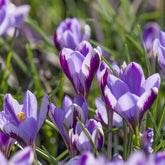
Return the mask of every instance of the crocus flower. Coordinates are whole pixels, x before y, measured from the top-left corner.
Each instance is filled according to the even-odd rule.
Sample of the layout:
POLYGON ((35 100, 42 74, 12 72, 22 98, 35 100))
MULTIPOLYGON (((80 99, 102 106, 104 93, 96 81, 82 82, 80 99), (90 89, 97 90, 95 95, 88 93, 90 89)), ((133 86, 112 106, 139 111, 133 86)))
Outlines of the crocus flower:
POLYGON ((15 142, 15 140, 7 136, 1 132, 0 133, 0 151, 7 157, 5 158, 9 157, 10 152, 15 142))
POLYGON ((154 41, 153 48, 154 57, 156 57, 156 53, 158 56, 158 63, 160 67, 163 71, 164 73, 165 71, 165 32, 161 31, 160 33, 159 40, 157 37, 154 41))
POLYGON ((148 155, 148 154, 152 154, 153 150, 152 148, 152 144, 154 140, 153 137, 154 139, 154 133, 152 128, 147 128, 145 132, 145 133, 140 135, 140 140, 141 146, 144 152, 148 155))
POLYGON ((44 95, 39 114, 38 116, 38 107, 36 97, 29 91, 27 91, 23 100, 23 105, 18 103, 10 94, 6 94, 4 98, 4 103, 3 105, 4 111, 0 112, 0 129, 7 135, 17 140, 19 144, 23 147, 30 145, 31 145, 34 150, 35 148, 35 139, 38 132, 44 123, 46 119, 49 108, 49 100, 47 95, 46 94, 44 95))
POLYGON ((11 0, 0 0, 0 36, 6 32, 9 28, 14 27, 17 25, 18 25, 23 22, 24 16, 25 15, 27 15, 30 9, 29 5, 24 5, 17 7, 13 4, 9 1, 11 0))
POLYGON ((77 152, 73 145, 72 146, 71 140, 69 137, 69 130, 71 129, 75 130, 76 125, 77 121, 76 117, 78 117, 79 118, 81 122, 85 123, 88 117, 88 108, 84 97, 80 94, 76 96, 73 101, 72 101, 70 97, 66 95, 64 98, 63 103, 63 108, 61 109, 53 104, 50 105, 50 107, 49 116, 53 123, 55 124, 62 136, 69 151, 71 157, 75 156, 77 152), (66 128, 67 126, 67 130, 66 128))
POLYGON ((89 42, 85 41, 83 41, 76 47, 75 51, 71 50, 72 49, 64 48, 60 53, 60 60, 61 66, 64 72, 69 79, 72 83, 78 95, 80 93, 87 99, 90 87, 93 79, 99 67, 101 58, 100 57, 99 51, 97 49, 93 49, 89 42))
POLYGON ((19 151, 8 161, 5 157, 1 151, 0 154, 0 161, 2 165, 17 165, 15 164, 20 165, 32 165, 33 163, 34 158, 34 154, 31 147, 28 147, 24 148, 25 149, 19 151))
POLYGON ((120 116, 124 118, 134 133, 135 133, 135 119, 137 123, 140 130, 141 123, 145 112, 152 104, 156 98, 158 94, 158 90, 160 85, 160 77, 158 73, 152 75, 145 80, 143 71, 140 65, 134 62, 132 62, 127 66, 126 66, 121 74, 121 78, 117 77, 113 74, 109 73, 107 69, 104 69, 99 75, 99 83, 100 89, 102 92, 106 102, 112 110, 119 114, 120 116))
POLYGON ((81 26, 81 22, 76 18, 67 18, 67 19, 61 22, 57 28, 55 32, 54 39, 55 44, 58 49, 61 50, 65 47, 74 50, 79 43, 84 40, 86 40, 88 41, 90 37, 90 27, 87 25, 84 26, 84 30, 81 26), (84 31, 84 34, 81 32, 84 31))
MULTIPOLYGON (((69 135, 72 140, 72 142, 76 149, 81 153, 87 151, 91 151, 92 153, 93 147, 89 139, 86 134, 83 130, 83 129, 79 123, 76 124, 75 130, 71 129, 70 128, 69 135)), ((100 151, 103 145, 104 139, 104 135, 102 127, 100 123, 93 119, 90 119, 85 123, 84 128, 85 128, 93 143, 98 151, 100 151)))
POLYGON ((164 165, 165 163, 165 151, 162 152, 158 151, 153 157, 153 158, 155 165, 164 165))
POLYGON ((108 161, 106 157, 104 157, 106 156, 102 154, 97 157, 96 157, 90 152, 86 152, 81 155, 72 159, 65 164, 66 165, 123 165, 125 164, 123 160, 124 159, 117 158, 119 159, 113 159, 112 161, 108 161))
MULTIPOLYGON (((96 119, 97 119, 103 123, 107 126, 108 124, 108 119, 107 112, 105 104, 102 100, 101 98, 96 98, 95 100, 95 104, 97 109, 96 110, 96 119)), ((123 125, 123 122, 121 116, 120 116, 116 113, 114 111, 113 116, 113 127, 119 127, 123 125)))
POLYGON ((147 158, 144 152, 139 150, 138 151, 134 151, 129 157, 126 163, 126 165, 154 165, 152 160, 149 160, 149 158, 147 158))
POLYGON ((153 43, 156 38, 158 38, 161 30, 160 26, 156 23, 150 23, 146 25, 143 30, 143 34, 142 35, 145 47, 148 53, 151 51, 152 51, 153 43))

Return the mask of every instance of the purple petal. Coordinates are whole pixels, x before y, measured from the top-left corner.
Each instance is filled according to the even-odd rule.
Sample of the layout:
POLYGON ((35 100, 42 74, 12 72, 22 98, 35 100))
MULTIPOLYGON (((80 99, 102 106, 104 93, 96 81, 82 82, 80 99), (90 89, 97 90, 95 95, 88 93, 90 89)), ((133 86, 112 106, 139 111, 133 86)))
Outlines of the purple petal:
POLYGON ((137 106, 140 110, 138 114, 140 124, 142 121, 142 119, 145 111, 152 105, 156 98, 158 94, 158 88, 154 87, 152 88, 149 90, 148 90, 142 94, 142 95, 139 99, 137 103, 137 106))
POLYGON ((9 116, 4 113, 6 112, 3 111, 1 112, 0 113, 0 128, 3 132, 3 129, 4 125, 9 123, 10 121, 9 116))
POLYGON ((100 73, 97 78, 99 88, 101 92, 102 97, 103 95, 105 86, 107 85, 108 69, 103 69, 100 73))
POLYGON ((90 43, 86 41, 83 41, 79 44, 78 44, 75 50, 78 51, 85 57, 89 54, 88 53, 92 52, 93 49, 90 43))
POLYGON ((0 161, 2 165, 8 165, 8 164, 6 157, 2 154, 4 153, 0 152, 0 161))
POLYGON ((131 125, 134 125, 134 120, 136 119, 138 122, 137 117, 138 110, 137 108, 137 104, 139 97, 129 92, 125 93, 123 96, 122 95, 119 99, 117 103, 115 108, 115 112, 116 112, 126 120, 128 124, 131 128, 135 128, 131 125))
POLYGON ((70 57, 70 56, 73 51, 73 50, 66 48, 62 49, 62 51, 60 53, 60 63, 63 70, 67 77, 71 80, 72 80, 72 75, 70 74, 68 62, 67 62, 70 57))
POLYGON ((62 43, 63 41, 65 43, 65 47, 69 48, 73 50, 75 49, 76 45, 73 34, 72 35, 71 31, 68 31, 68 30, 64 32, 62 38, 62 43))
POLYGON ((161 31, 160 32, 160 43, 164 48, 165 46, 165 32, 161 31))
POLYGON ((152 144, 154 140, 154 132, 152 128, 147 128, 145 132, 145 133, 140 135, 140 141, 142 148, 147 155, 148 155, 152 154, 153 150, 152 148, 152 144))
POLYGON ((153 53, 155 58, 157 53, 158 57, 158 62, 160 66, 164 71, 165 69, 165 47, 164 47, 161 45, 159 40, 157 39, 155 39, 153 46, 153 53))
POLYGON ((81 81, 82 81, 79 74, 80 70, 84 57, 82 54, 76 51, 74 52, 70 50, 72 49, 65 49, 65 48, 61 51, 60 56, 60 58, 61 66, 64 72, 70 80, 72 83, 77 93, 81 93, 84 94, 84 87, 82 85, 81 81), (69 54, 70 53, 72 54, 69 54))
POLYGON ((20 164, 32 165, 33 163, 34 158, 34 154, 31 147, 27 147, 24 149, 19 151, 10 159, 9 164, 17 164, 22 165, 20 164))
POLYGON ((81 25, 78 19, 76 18, 72 18, 72 22, 70 28, 71 32, 72 30, 73 35, 76 45, 82 41, 82 34, 81 29, 81 25))
POLYGON ((77 127, 76 126, 77 121, 76 117, 77 117, 81 120, 79 121, 82 121, 84 124, 85 120, 83 111, 79 105, 75 104, 73 104, 68 110, 64 118, 64 122, 69 129, 77 127))
POLYGON ((160 45, 159 39, 155 39, 153 43, 153 53, 155 59, 156 57, 157 52, 158 54, 158 48, 160 45))
POLYGON ((50 105, 48 104, 50 104, 49 99, 47 94, 46 93, 43 97, 42 104, 41 105, 39 114, 38 119, 37 132, 38 132, 40 128, 41 128, 44 123, 46 119, 48 114, 49 108, 50 105))
POLYGON ((4 133, 17 140, 22 147, 26 147, 24 146, 29 145, 29 140, 30 140, 28 136, 29 135, 25 135, 27 134, 25 133, 16 126, 12 125, 14 124, 8 123, 10 124, 6 124, 3 129, 4 131, 4 133))
POLYGON ((107 112, 105 105, 105 103, 100 99, 102 98, 96 98, 95 100, 95 104, 97 109, 96 110, 96 115, 97 119, 98 119, 105 124, 108 125, 108 121, 107 112))
MULTIPOLYGON (((83 130, 80 134, 76 144, 76 146, 79 152, 90 151, 92 151, 92 146, 89 140, 84 131, 83 130)), ((89 136, 91 136, 89 132, 87 131, 89 130, 85 130, 88 132, 89 136)))
POLYGON ((130 156, 127 162, 127 165, 147 165, 148 163, 145 153, 144 153, 141 151, 135 151, 137 152, 133 152, 130 156))
POLYGON ((162 151, 158 151, 154 156, 154 163, 157 165, 163 165, 165 162, 165 151, 161 152, 162 151))
POLYGON ((63 106, 62 107, 65 112, 67 111, 70 106, 71 106, 73 102, 69 96, 67 95, 66 95, 63 100, 63 106))
POLYGON ((80 106, 84 113, 85 121, 88 119, 88 109, 87 104, 84 98, 81 94, 78 94, 74 99, 73 103, 74 103, 80 106))
POLYGON ((123 125, 123 120, 121 116, 114 112, 113 115, 113 127, 119 127, 123 125))
POLYGON ((33 118, 31 117, 26 119, 19 125, 19 129, 27 135, 30 140, 30 142, 34 142, 37 132, 37 121, 33 118))
POLYGON ((66 136, 64 132, 64 128, 63 123, 65 115, 66 112, 62 109, 58 108, 60 107, 55 107, 52 103, 50 106, 49 115, 50 118, 57 127, 59 131, 65 140, 67 140, 66 136))
POLYGON ((137 95, 139 95, 139 91, 141 86, 144 81, 145 80, 143 71, 140 65, 134 62, 131 63, 125 68, 123 72, 122 79, 128 86, 131 92, 137 95))
POLYGON ((92 140, 95 145, 96 145, 97 150, 100 150, 103 144, 104 140, 104 135, 101 124, 95 120, 93 119, 91 119, 87 121, 86 126, 87 129, 91 135, 92 140))
POLYGON ((148 52, 149 51, 153 48, 152 47, 154 39, 159 37, 160 31, 161 30, 159 25, 156 23, 150 23, 146 25, 143 31, 143 39, 145 46, 148 52))
POLYGON ((67 61, 69 67, 69 71, 71 75, 75 73, 73 72, 79 73, 84 60, 84 56, 79 52, 77 51, 75 51, 71 53, 70 57, 67 61))
POLYGON ((107 83, 108 87, 113 95, 117 100, 124 94, 125 94, 125 93, 130 91, 126 83, 125 83, 121 80, 119 79, 115 76, 111 74, 109 74, 107 78, 107 83))
POLYGON ((81 80, 83 84, 84 87, 85 85, 86 92, 85 97, 87 97, 89 92, 90 87, 93 79, 95 75, 96 74, 99 67, 101 58, 100 57, 99 53, 95 48, 91 53, 87 55, 83 62, 82 67, 80 72, 81 72, 80 74, 81 80))
POLYGON ((92 139, 95 145, 97 150, 100 151, 103 145, 104 141, 104 134, 102 128, 99 128, 99 127, 93 131, 92 135, 92 139))
POLYGON ((0 132, 0 151, 4 153, 3 154, 7 157, 5 158, 8 158, 11 150, 15 142, 15 140, 11 138, 0 132))
POLYGON ((114 96, 111 91, 108 87, 109 86, 105 86, 104 95, 105 100, 109 107, 113 110, 114 110, 117 103, 117 100, 114 96))
POLYGON ((85 32, 83 36, 83 40, 87 40, 87 42, 90 38, 91 34, 91 30, 89 26, 87 25, 85 25, 84 28, 84 32, 85 32))
POLYGON ((8 114, 9 119, 10 117, 10 122, 15 123, 17 126, 20 122, 17 116, 16 115, 21 112, 22 108, 22 104, 21 106, 17 101, 17 100, 14 99, 10 94, 6 94, 4 98, 4 104, 3 108, 4 106, 4 111, 7 116, 8 114))
POLYGON ((38 105, 35 95, 29 91, 28 90, 25 94, 25 96, 23 100, 23 105, 22 112, 24 112, 26 118, 33 117, 36 121, 37 119, 37 115, 38 105))
POLYGON ((142 83, 141 94, 145 92, 146 90, 150 90, 151 88, 156 87, 159 89, 161 78, 160 80, 160 76, 157 72, 156 74, 154 74, 147 78, 143 84, 142 83))

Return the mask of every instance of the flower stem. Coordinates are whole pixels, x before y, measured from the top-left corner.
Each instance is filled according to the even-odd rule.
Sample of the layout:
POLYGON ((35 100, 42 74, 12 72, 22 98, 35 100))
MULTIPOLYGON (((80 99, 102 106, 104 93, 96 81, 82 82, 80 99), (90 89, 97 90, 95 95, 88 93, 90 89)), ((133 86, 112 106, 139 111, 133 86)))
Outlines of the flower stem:
MULTIPOLYGON (((109 133, 108 136, 108 140, 107 155, 108 159, 111 160, 112 154, 112 133, 109 133)), ((108 130, 111 130, 112 128, 113 116, 113 112, 107 105, 107 109, 108 121, 108 130)))

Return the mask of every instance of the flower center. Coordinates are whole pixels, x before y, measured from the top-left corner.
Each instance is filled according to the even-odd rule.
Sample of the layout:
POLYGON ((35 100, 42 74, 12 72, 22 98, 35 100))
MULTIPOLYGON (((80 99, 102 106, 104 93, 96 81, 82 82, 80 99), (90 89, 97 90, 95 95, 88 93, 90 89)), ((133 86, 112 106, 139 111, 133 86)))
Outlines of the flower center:
POLYGON ((17 114, 18 119, 19 117, 20 122, 23 122, 25 118, 24 113, 25 112, 21 112, 17 114))

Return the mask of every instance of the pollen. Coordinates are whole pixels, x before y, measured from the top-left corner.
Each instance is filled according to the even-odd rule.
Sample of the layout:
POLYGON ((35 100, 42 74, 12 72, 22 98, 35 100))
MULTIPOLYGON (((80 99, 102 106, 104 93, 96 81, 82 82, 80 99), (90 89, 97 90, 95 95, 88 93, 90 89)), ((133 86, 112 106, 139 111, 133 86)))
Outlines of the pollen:
POLYGON ((88 70, 92 69, 90 68, 92 67, 88 66, 88 70))
POLYGON ((25 112, 21 112, 17 114, 18 119, 19 117, 20 122, 23 122, 25 118, 24 113, 25 112))

